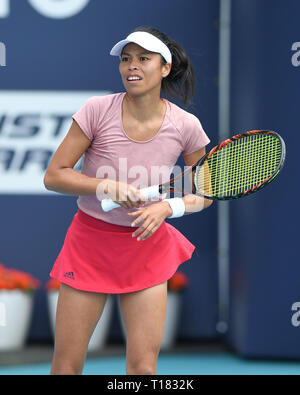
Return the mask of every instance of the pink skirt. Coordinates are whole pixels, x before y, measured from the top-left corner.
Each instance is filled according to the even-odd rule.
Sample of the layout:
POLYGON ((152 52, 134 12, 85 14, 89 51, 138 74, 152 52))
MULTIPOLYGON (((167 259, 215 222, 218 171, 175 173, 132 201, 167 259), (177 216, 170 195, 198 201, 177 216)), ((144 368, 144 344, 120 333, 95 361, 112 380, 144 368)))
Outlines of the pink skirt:
POLYGON ((180 264, 190 259, 195 248, 177 229, 164 221, 160 227, 152 236, 145 240, 137 241, 137 237, 132 238, 132 233, 138 228, 115 225, 108 223, 90 216, 78 209, 67 232, 63 246, 54 264, 50 276, 59 281, 79 290, 99 293, 116 294, 133 292, 148 288, 166 281, 175 273, 180 264))

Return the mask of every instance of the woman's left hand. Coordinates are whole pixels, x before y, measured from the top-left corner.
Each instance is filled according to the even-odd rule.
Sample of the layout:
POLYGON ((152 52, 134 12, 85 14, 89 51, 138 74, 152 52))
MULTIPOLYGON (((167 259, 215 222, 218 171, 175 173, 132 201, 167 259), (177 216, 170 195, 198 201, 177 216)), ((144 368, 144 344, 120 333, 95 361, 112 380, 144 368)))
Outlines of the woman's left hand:
POLYGON ((154 234, 156 230, 160 227, 163 222, 168 216, 172 215, 172 210, 168 202, 160 202, 151 205, 145 208, 141 208, 134 212, 128 213, 129 216, 134 217, 138 217, 132 222, 131 226, 136 226, 142 221, 144 221, 142 225, 137 229, 135 231, 132 235, 134 237, 139 236, 137 240, 145 240, 154 234))

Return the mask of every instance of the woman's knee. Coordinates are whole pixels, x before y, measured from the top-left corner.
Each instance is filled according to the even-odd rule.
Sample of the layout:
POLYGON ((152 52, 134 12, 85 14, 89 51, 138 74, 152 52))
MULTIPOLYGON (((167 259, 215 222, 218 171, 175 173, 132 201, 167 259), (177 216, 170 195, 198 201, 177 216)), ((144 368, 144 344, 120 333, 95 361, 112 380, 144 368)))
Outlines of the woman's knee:
POLYGON ((150 362, 146 360, 142 361, 136 362, 135 363, 130 361, 127 362, 126 370, 126 374, 129 375, 156 375, 157 368, 156 364, 157 366, 156 360, 152 362, 150 362))
POLYGON ((152 347, 147 346, 147 348, 139 347, 133 352, 132 347, 130 352, 127 347, 126 358, 126 370, 127 374, 146 375, 155 375, 157 370, 157 361, 159 354, 159 346, 152 344, 152 347))
POLYGON ((82 372, 87 352, 87 347, 76 347, 76 344, 72 346, 73 345, 69 342, 66 344, 59 342, 56 340, 54 348, 51 370, 51 375, 80 375, 82 372))
POLYGON ((51 368, 51 375, 80 375, 82 374, 83 366, 84 361, 77 361, 65 358, 60 358, 56 356, 54 356, 51 368))

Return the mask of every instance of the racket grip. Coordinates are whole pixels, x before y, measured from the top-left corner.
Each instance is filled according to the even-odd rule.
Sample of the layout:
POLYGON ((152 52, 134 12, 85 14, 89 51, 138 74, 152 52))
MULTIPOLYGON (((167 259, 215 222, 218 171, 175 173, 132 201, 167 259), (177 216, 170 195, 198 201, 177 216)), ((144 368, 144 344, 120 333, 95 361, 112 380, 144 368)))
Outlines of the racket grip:
MULTIPOLYGON (((140 189, 140 193, 147 199, 161 195, 160 194, 159 189, 159 185, 154 185, 156 186, 151 186, 146 188, 140 189)), ((110 199, 104 199, 101 201, 101 205, 104 212, 106 212, 110 211, 115 208, 120 207, 120 205, 109 198, 110 199)))
POLYGON ((110 211, 115 208, 120 207, 120 205, 119 204, 114 202, 113 200, 108 198, 109 199, 103 199, 101 202, 101 206, 104 212, 106 212, 110 211))

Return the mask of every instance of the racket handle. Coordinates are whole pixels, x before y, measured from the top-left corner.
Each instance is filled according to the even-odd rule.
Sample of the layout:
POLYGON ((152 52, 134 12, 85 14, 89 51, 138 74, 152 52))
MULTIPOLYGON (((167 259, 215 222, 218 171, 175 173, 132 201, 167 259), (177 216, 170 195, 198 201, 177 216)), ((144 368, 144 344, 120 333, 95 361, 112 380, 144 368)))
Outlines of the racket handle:
POLYGON ((116 203, 111 199, 104 199, 101 201, 101 205, 104 212, 107 212, 115 208, 120 207, 120 205, 116 203))
MULTIPOLYGON (((140 193, 147 199, 161 195, 160 194, 159 189, 159 185, 154 185, 156 186, 151 186, 146 188, 140 189, 140 193)), ((115 208, 120 207, 120 205, 109 198, 110 199, 104 199, 101 201, 101 205, 104 212, 107 212, 115 208)))

